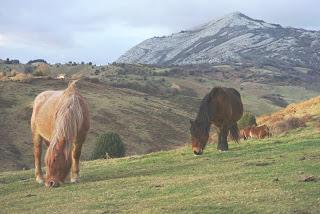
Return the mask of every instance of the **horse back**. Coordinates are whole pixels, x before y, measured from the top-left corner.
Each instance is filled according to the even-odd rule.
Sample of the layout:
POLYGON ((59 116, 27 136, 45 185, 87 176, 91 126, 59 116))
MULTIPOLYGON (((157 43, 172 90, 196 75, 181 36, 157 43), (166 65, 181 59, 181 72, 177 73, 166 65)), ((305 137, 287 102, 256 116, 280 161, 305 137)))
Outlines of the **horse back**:
POLYGON ((59 96, 64 92, 62 91, 47 91, 40 93, 35 99, 33 107, 33 111, 31 119, 31 124, 32 132, 36 132, 42 136, 42 137, 48 141, 49 141, 53 127, 54 118, 54 114, 56 110, 56 107, 58 103, 59 96))
POLYGON ((262 125, 257 127, 252 127, 250 133, 252 136, 253 137, 261 139, 267 137, 265 136, 269 136, 269 129, 266 125, 262 125))
POLYGON ((214 87, 216 88, 213 88, 209 95, 210 95, 210 101, 211 108, 209 109, 213 109, 214 113, 214 118, 220 116, 229 121, 229 122, 233 122, 238 121, 241 117, 243 113, 243 105, 241 99, 240 93, 236 90, 232 88, 218 87, 214 87))

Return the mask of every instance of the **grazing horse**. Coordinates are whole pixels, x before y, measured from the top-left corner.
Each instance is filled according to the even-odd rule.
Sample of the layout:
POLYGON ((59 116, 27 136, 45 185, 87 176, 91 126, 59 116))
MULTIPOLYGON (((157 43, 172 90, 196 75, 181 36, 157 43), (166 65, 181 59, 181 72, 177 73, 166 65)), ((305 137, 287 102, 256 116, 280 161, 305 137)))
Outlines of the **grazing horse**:
POLYGON ((229 131, 232 139, 238 142, 239 138, 239 132, 237 122, 242 116, 243 112, 243 106, 240 95, 238 91, 232 88, 219 87, 215 87, 204 97, 200 105, 199 111, 195 121, 190 120, 191 125, 190 132, 191 133, 192 149, 195 155, 201 155, 207 143, 209 137, 209 133, 211 124, 213 124, 217 127, 218 137, 218 141, 217 150, 224 151, 228 150, 227 138, 229 131))
POLYGON ((250 130, 250 134, 249 134, 251 138, 253 138, 262 139, 266 137, 270 137, 271 136, 269 128, 265 125, 261 125, 263 126, 253 127, 251 127, 250 130))
POLYGON ((31 121, 32 137, 34 148, 35 170, 36 181, 39 183, 43 183, 44 181, 41 168, 41 157, 42 143, 44 142, 48 147, 45 155, 46 173, 45 185, 48 187, 57 187, 64 182, 71 169, 71 183, 79 182, 79 157, 80 159, 82 145, 85 140, 89 127, 89 113, 87 105, 85 101, 76 88, 75 83, 78 81, 73 81, 65 91, 46 91, 39 94, 35 99, 31 121))

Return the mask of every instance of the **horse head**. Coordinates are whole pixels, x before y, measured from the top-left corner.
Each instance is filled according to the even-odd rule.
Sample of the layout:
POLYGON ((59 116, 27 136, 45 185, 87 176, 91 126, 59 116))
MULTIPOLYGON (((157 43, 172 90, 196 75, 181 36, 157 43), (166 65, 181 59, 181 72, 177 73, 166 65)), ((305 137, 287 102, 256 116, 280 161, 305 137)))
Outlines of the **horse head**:
POLYGON ((203 127, 196 121, 194 121, 190 120, 191 125, 190 129, 192 146, 192 150, 195 155, 199 155, 203 154, 203 151, 207 143, 209 136, 209 132, 208 128, 203 127))
POLYGON ((62 140, 62 142, 58 142, 57 145, 48 148, 45 159, 47 168, 47 173, 45 185, 48 187, 58 187, 62 184, 69 173, 71 165, 71 163, 70 156, 68 151, 65 147, 65 145, 62 140))

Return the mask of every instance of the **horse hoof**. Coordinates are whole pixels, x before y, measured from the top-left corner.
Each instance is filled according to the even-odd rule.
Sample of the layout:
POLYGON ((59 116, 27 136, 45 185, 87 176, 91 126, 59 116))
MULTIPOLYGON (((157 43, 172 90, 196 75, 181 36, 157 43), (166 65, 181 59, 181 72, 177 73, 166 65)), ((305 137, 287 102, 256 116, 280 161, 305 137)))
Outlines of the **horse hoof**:
POLYGON ((42 177, 37 177, 36 180, 37 183, 42 184, 44 183, 44 181, 42 177))
POLYGON ((78 178, 71 178, 70 181, 72 183, 79 183, 80 181, 80 179, 78 178))

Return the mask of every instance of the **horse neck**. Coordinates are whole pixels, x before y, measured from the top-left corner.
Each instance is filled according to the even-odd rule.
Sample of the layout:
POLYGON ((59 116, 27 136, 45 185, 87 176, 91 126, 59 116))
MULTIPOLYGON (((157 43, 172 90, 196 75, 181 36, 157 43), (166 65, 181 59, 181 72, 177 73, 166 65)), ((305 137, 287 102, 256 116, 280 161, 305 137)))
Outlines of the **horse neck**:
POLYGON ((208 120, 198 119, 198 118, 195 120, 198 125, 204 130, 206 130, 208 133, 211 125, 211 122, 208 120))
POLYGON ((209 109, 208 105, 209 105, 208 99, 208 95, 206 95, 202 101, 200 106, 198 114, 195 121, 196 121, 196 123, 200 125, 204 130, 209 130, 211 123, 210 117, 209 114, 209 109))

